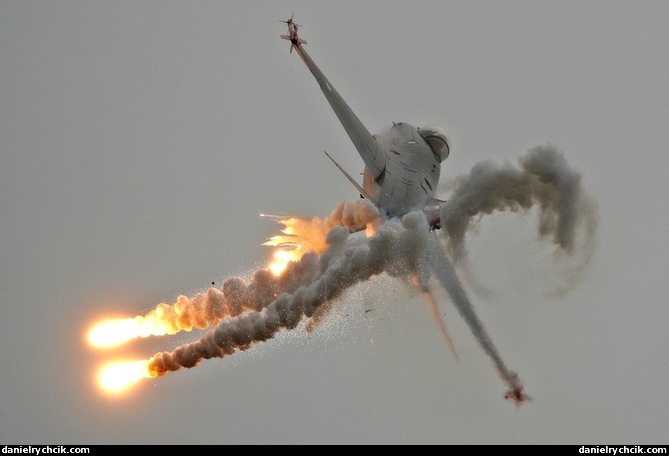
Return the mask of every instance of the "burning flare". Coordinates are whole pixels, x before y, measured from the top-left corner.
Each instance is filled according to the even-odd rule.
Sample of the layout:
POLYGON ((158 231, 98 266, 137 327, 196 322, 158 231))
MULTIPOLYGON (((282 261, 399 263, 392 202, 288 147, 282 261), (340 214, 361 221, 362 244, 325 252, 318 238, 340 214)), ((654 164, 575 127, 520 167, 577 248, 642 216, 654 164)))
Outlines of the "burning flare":
POLYGON ((321 219, 315 218, 308 220, 291 217, 270 216, 277 222, 284 225, 280 235, 273 236, 266 242, 262 245, 278 247, 273 254, 273 259, 267 268, 277 277, 280 277, 290 262, 298 261, 304 253, 312 251, 318 254, 322 253, 327 247, 325 240, 327 233, 321 219))
POLYGON ((111 320, 106 320, 95 325, 88 333, 88 339, 89 343, 98 348, 110 348, 128 341, 128 340, 139 337, 147 337, 151 335, 162 335, 170 333, 170 328, 168 324, 157 318, 147 318, 140 316, 134 318, 111 320))
POLYGON ((180 331, 190 331, 194 328, 203 329, 213 324, 217 324, 222 318, 237 314, 242 310, 231 307, 226 299, 225 292, 215 288, 210 288, 207 292, 198 294, 191 298, 181 295, 174 304, 170 305, 163 303, 159 304, 155 309, 143 316, 125 319, 106 320, 95 325, 88 333, 88 340, 90 344, 98 348, 109 348, 139 337, 159 336, 176 333, 180 331))
POLYGON ((298 250, 291 250, 277 249, 273 255, 273 260, 268 267, 274 276, 280 277, 290 262, 298 261, 301 257, 298 250))
POLYGON ((101 369, 98 375, 98 382, 102 389, 109 393, 117 394, 125 391, 133 384, 144 378, 151 378, 155 376, 150 373, 149 368, 149 362, 145 360, 140 361, 120 362, 112 363, 105 366, 101 369))

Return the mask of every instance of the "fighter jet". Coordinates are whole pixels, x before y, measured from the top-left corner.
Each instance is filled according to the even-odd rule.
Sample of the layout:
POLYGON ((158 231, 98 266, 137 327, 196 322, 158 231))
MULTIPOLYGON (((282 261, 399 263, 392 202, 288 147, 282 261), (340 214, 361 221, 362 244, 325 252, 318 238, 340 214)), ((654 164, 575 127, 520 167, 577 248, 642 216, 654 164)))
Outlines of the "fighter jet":
MULTIPOLYGON (((394 123, 386 134, 371 134, 327 79, 301 45, 307 43, 297 37, 296 27, 293 35, 281 35, 285 39, 291 39, 291 50, 295 49, 317 81, 322 91, 364 162, 363 181, 362 187, 328 155, 335 164, 356 187, 363 197, 371 200, 379 209, 382 215, 387 218, 400 217, 412 211, 424 210, 431 230, 440 229, 439 204, 445 202, 434 197, 440 175, 441 164, 449 155, 451 142, 444 130, 438 126, 430 125, 419 128, 404 122, 394 123)), ((289 22, 289 33, 293 24, 291 15, 289 22)))

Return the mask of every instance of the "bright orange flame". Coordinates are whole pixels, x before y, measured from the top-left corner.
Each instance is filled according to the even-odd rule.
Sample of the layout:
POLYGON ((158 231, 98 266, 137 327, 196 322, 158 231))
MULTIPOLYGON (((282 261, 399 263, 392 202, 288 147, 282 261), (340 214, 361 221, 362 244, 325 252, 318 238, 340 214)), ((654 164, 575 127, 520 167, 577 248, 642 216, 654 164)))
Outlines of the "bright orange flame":
POLYGON ((292 250, 287 250, 279 249, 274 253, 273 258, 274 260, 270 263, 269 268, 272 273, 276 276, 280 276, 286 268, 289 262, 299 260, 301 256, 298 251, 300 249, 292 250))
POLYGON ((109 364, 103 367, 100 371, 98 377, 99 384, 107 393, 117 394, 125 391, 133 384, 144 378, 152 378, 148 368, 149 362, 145 360, 140 361, 120 362, 109 364))
POLYGON ((272 261, 269 266, 270 271, 276 276, 280 276, 291 261, 298 261, 306 251, 314 251, 321 254, 327 247, 325 242, 326 234, 325 228, 322 220, 318 218, 314 218, 309 220, 293 217, 288 217, 272 216, 276 221, 285 226, 281 231, 282 235, 276 235, 271 238, 263 245, 279 247, 274 253, 272 261))
POLYGON ((134 318, 111 320, 104 321, 95 325, 88 333, 88 339, 89 343, 98 348, 109 348, 120 344, 137 337, 147 337, 151 335, 163 335, 172 332, 172 325, 161 320, 159 315, 156 315, 151 318, 147 318, 140 316, 134 318))

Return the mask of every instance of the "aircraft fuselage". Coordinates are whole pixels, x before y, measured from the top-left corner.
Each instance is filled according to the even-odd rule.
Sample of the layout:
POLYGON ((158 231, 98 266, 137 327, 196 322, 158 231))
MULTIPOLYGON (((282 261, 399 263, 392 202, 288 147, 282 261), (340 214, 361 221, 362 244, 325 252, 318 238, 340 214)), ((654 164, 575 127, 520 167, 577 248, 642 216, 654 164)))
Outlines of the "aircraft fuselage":
POLYGON ((385 156, 385 167, 380 175, 375 179, 367 178, 363 185, 365 189, 375 200, 379 207, 385 210, 389 216, 401 216, 411 211, 423 209, 434 196, 440 175, 441 165, 439 158, 421 136, 418 128, 407 123, 400 122, 394 124, 386 135, 373 135, 380 150, 385 156))

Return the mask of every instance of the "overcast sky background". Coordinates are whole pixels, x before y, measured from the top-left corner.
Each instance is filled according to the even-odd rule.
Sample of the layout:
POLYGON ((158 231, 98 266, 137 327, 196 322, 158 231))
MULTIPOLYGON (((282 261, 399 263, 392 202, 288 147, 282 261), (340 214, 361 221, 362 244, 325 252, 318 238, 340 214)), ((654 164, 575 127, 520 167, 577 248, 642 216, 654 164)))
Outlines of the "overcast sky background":
POLYGON ((669 79, 669 3, 665 1, 341 1, 333 2, 265 1, 2 1, 0 14, 0 444, 168 444, 355 443, 668 444, 669 421, 669 293, 667 240, 669 79), (307 68, 280 37, 292 12, 312 57, 371 132, 381 132, 395 121, 441 125, 452 136, 453 150, 442 166, 442 186, 480 161, 512 162, 535 145, 555 144, 582 177, 584 187, 599 209, 596 252, 581 282, 566 296, 549 294, 561 273, 536 237, 536 214, 501 214, 484 219, 479 233, 468 240, 470 268, 489 295, 470 290, 472 301, 508 366, 517 371, 534 400, 518 409, 503 399, 505 386, 444 293, 438 296, 461 361, 456 362, 441 337, 425 302, 384 277, 353 288, 330 320, 310 336, 299 330, 232 356, 137 384, 128 394, 112 398, 100 392, 94 378, 100 365, 119 358, 143 359, 198 338, 195 333, 137 341, 113 351, 93 351, 84 341, 88 328, 101 317, 140 315, 183 294, 190 296, 235 274, 245 277, 266 264, 272 250, 261 244, 281 227, 259 213, 327 216, 339 201, 357 199, 355 190, 323 154, 325 149, 355 176, 364 166, 307 68))

